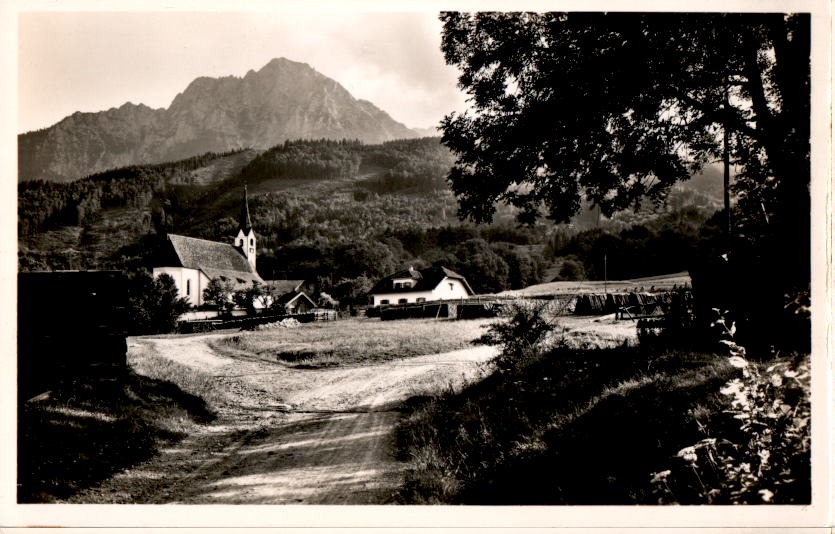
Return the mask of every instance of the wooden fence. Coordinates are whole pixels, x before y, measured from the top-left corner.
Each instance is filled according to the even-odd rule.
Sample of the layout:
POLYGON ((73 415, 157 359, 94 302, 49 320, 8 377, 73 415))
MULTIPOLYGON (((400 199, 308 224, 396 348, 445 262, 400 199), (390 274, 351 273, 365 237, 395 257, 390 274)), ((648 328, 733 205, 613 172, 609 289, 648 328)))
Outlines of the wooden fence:
POLYGON ((414 318, 455 318, 460 319, 495 316, 501 314, 503 309, 510 304, 521 306, 536 306, 553 315, 602 315, 614 313, 617 319, 632 319, 664 315, 673 298, 673 293, 690 293, 688 289, 650 293, 641 293, 633 292, 598 294, 597 293, 537 296, 514 296, 480 295, 463 299, 387 305, 367 308, 366 313, 368 317, 379 317, 383 320, 414 318))

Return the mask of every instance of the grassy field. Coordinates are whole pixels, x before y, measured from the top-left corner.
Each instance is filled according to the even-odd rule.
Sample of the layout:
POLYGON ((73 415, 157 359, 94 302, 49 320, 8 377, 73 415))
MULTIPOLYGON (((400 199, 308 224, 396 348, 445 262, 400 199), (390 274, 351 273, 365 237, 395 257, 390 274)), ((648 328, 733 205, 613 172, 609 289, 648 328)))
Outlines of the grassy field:
POLYGON ((460 321, 427 319, 413 320, 381 321, 377 319, 354 318, 333 322, 324 322, 303 324, 297 327, 248 332, 213 341, 211 346, 222 353, 234 355, 245 354, 269 361, 278 361, 294 367, 319 367, 372 364, 399 358, 445 352, 465 348, 485 332, 484 326, 493 323, 493 319, 464 320, 460 321))
POLYGON ((506 291, 498 294, 512 296, 539 296, 568 295, 588 293, 603 293, 604 289, 610 293, 615 292, 655 291, 665 291, 670 290, 675 286, 679 287, 692 284, 689 274, 685 272, 628 280, 610 280, 606 282, 599 280, 567 281, 551 282, 530 286, 523 289, 506 291))
MULTIPOLYGON (((706 471, 699 475, 682 460, 681 451, 708 438, 719 440, 714 443, 750 444, 748 436, 740 433, 740 421, 731 417, 729 401, 720 391, 731 378, 740 374, 725 355, 675 350, 649 351, 638 346, 623 345, 611 348, 585 348, 557 347, 525 361, 514 368, 503 368, 468 388, 406 403, 413 411, 404 417, 395 434, 399 455, 411 463, 399 500, 404 503, 432 504, 437 503, 503 505, 536 504, 602 505, 607 504, 656 504, 663 498, 668 503, 672 494, 660 495, 652 475, 672 471, 680 480, 674 490, 675 503, 690 504, 704 502, 706 471)), ((793 480, 789 481, 781 502, 809 502, 808 457, 798 450, 793 480)), ((740 502, 722 489, 713 502, 740 502)), ((730 449, 738 464, 745 445, 730 449)), ((707 471, 737 468, 733 463, 715 466, 707 471)), ((775 361, 757 364, 764 373, 775 365, 775 361)), ((722 488, 722 481, 712 487, 722 488)))
POLYGON ((224 401, 207 377, 152 354, 133 354, 130 359, 135 371, 118 380, 75 379, 55 385, 49 398, 41 401, 20 404, 18 416, 18 503, 44 503, 60 501, 154 455, 159 448, 180 441, 194 425, 210 422, 215 416, 214 406, 224 401))

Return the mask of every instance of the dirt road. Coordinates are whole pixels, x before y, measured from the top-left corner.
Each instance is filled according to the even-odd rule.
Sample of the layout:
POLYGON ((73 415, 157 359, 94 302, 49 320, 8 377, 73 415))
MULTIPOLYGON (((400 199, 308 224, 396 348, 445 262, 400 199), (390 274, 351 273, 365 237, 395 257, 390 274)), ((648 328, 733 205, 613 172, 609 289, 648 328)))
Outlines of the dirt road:
POLYGON ((392 456, 391 433, 399 417, 400 401, 442 387, 456 386, 475 378, 496 350, 481 346, 447 353, 396 360, 369 366, 322 369, 293 369, 271 362, 217 354, 207 343, 213 335, 204 336, 132 339, 129 348, 133 355, 148 351, 212 375, 228 400, 220 409, 217 419, 144 464, 120 473, 100 486, 75 496, 74 502, 102 502, 244 504, 316 503, 353 504, 389 502, 401 480, 404 465, 392 456))

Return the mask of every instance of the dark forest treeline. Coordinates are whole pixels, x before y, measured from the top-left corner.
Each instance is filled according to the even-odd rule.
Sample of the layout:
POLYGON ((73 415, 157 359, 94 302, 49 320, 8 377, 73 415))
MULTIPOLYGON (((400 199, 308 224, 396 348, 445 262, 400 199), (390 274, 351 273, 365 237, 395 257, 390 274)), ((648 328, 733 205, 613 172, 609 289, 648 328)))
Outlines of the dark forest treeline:
POLYGON ((445 181, 452 157, 436 137, 365 145, 356 141, 289 141, 256 156, 238 172, 208 186, 191 185, 190 173, 219 159, 237 153, 207 154, 179 162, 116 169, 70 183, 26 182, 19 184, 20 269, 101 268, 153 267, 166 233, 170 232, 230 243, 236 231, 242 184, 253 186, 268 180, 310 180, 310 186, 261 187, 261 193, 250 195, 250 207, 258 236, 258 269, 263 278, 303 278, 318 282, 318 288, 346 304, 363 302, 363 295, 377 279, 410 265, 417 267, 441 264, 465 275, 478 293, 520 288, 554 278, 545 274, 552 265, 562 265, 562 279, 603 278, 602 256, 607 254, 610 280, 686 270, 690 259, 714 238, 709 221, 714 206, 686 192, 671 195, 670 204, 602 219, 591 211, 574 225, 517 226, 510 213, 498 216, 492 225, 463 224, 456 216, 457 204, 445 181), (44 231, 67 226, 81 228, 81 239, 71 251, 38 241, 44 231), (118 208, 133 209, 119 215, 118 208), (113 240, 109 248, 100 242, 113 240))
POLYGON ((216 159, 231 155, 242 150, 219 153, 208 153, 183 160, 150 165, 136 165, 106 171, 72 182, 63 183, 40 180, 19 182, 18 187, 18 207, 19 235, 24 236, 65 225, 81 225, 104 209, 127 207, 141 208, 150 206, 156 195, 163 190, 169 181, 184 173, 195 170, 216 159))
POLYGON ((258 156, 245 166, 236 182, 254 183, 277 178, 320 179, 330 180, 357 176, 361 160, 361 150, 364 145, 359 141, 322 139, 313 141, 305 140, 287 141, 268 150, 258 156))
POLYGON ((717 256, 724 238, 718 218, 719 212, 704 208, 690 206, 661 213, 619 229, 617 225, 600 227, 574 233, 562 226, 551 234, 545 255, 554 258, 560 257, 570 265, 561 274, 564 279, 585 278, 601 281, 606 275, 610 279, 628 279, 670 273, 687 270, 697 258, 717 256))
MULTIPOLYGON (((176 162, 120 168, 100 173, 69 183, 38 181, 20 182, 18 189, 19 236, 29 235, 64 225, 82 225, 104 209, 123 207, 147 207, 164 196, 163 204, 185 204, 180 211, 185 212, 196 203, 201 203, 246 184, 254 184, 268 179, 285 178, 326 180, 358 177, 361 167, 376 169, 381 176, 365 184, 374 192, 389 193, 412 188, 422 192, 445 189, 444 179, 451 163, 449 152, 436 138, 419 139, 387 142, 380 145, 365 145, 358 141, 307 140, 289 141, 272 148, 257 156, 238 174, 209 189, 180 186, 176 194, 162 194, 170 183, 189 183, 181 175, 197 169, 216 159, 234 154, 242 150, 218 154, 210 153, 176 162)), ((178 208, 169 206, 168 214, 176 217, 178 208)))
MULTIPOLYGON (((321 241, 315 244, 298 241, 276 248, 270 256, 259 258, 259 270, 265 277, 318 280, 321 287, 340 301, 350 303, 362 302, 363 296, 378 279, 406 267, 424 268, 433 265, 442 265, 465 275, 476 292, 485 293, 525 287, 542 281, 547 263, 537 249, 501 240, 503 236, 515 233, 510 227, 504 232, 470 226, 412 228, 378 234, 372 239, 347 239, 340 241, 321 241)), ((532 234, 524 240, 533 240, 532 234)))
POLYGON ((229 187, 258 183, 269 179, 305 179, 330 180, 357 178, 362 174, 375 175, 362 184, 377 193, 388 193, 409 189, 425 192, 446 188, 445 177, 453 161, 450 152, 435 138, 426 138, 390 141, 377 145, 367 145, 355 140, 299 140, 287 141, 262 153, 245 166, 240 175, 225 185, 229 187))

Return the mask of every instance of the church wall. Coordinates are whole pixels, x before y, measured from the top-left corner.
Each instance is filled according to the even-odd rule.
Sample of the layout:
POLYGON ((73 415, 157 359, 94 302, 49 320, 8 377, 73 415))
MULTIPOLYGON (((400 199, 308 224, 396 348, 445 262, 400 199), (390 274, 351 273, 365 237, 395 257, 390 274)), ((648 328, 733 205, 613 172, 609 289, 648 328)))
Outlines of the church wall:
POLYGON ((169 275, 173 278, 178 289, 179 296, 188 300, 190 305, 196 307, 202 305, 202 292, 208 282, 201 283, 201 277, 207 279, 199 270, 180 267, 158 267, 153 269, 153 276, 156 277, 164 273, 169 275))

